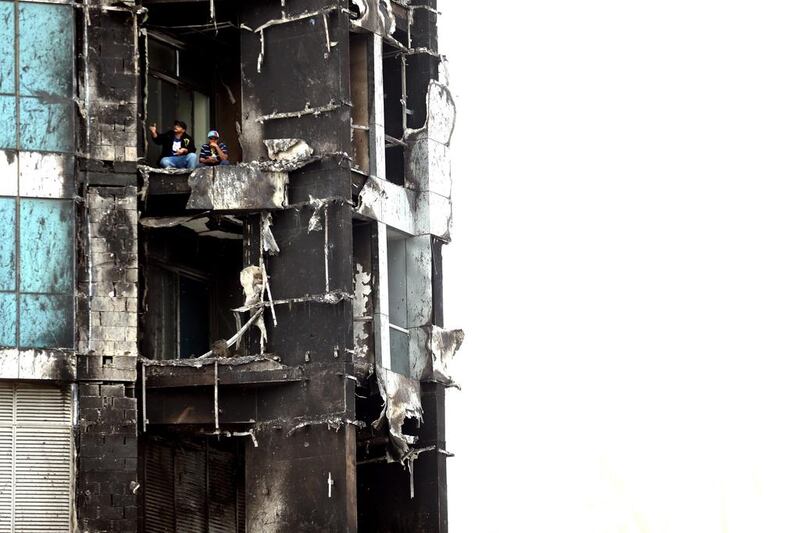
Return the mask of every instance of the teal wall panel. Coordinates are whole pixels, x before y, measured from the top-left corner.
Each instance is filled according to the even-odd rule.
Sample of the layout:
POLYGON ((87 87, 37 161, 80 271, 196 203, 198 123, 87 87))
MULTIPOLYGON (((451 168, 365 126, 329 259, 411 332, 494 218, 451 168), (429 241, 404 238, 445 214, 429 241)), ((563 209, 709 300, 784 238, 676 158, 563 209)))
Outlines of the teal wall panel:
POLYGON ((20 52, 19 95, 24 96, 50 95, 68 98, 72 96, 73 83, 74 39, 73 7, 69 5, 19 3, 19 46, 20 52))
POLYGON ((70 200, 25 199, 20 199, 20 292, 73 292, 73 228, 74 222, 73 205, 70 200))
MULTIPOLYGON (((17 346, 21 348, 74 348, 74 201, 70 199, 0 197, 0 347, 17 346)), ((74 96, 75 48, 74 7, 70 4, 15 2, 0 0, 0 149, 69 153, 74 151, 75 111, 74 96)), ((16 189, 5 188, 6 193, 16 194, 16 189)))
POLYGON ((13 293, 4 293, 0 292, 0 347, 7 347, 16 346, 17 310, 17 305, 16 301, 17 295, 13 293))
POLYGON ((33 348, 56 347, 69 348, 73 347, 73 295, 39 295, 21 294, 20 298, 19 323, 19 347, 24 348, 33 348))
POLYGON ((0 198, 0 291, 16 291, 16 198, 0 198))
POLYGON ((15 94, 16 83, 15 40, 15 25, 14 2, 1 1, 0 4, 0 93, 15 94))
POLYGON ((9 149, 16 149, 17 145, 17 122, 16 99, 14 96, 0 95, 0 148, 9 149))
POLYGON ((74 115, 72 102, 47 102, 36 98, 22 97, 20 101, 20 149, 34 151, 71 152, 74 147, 73 130, 74 115))

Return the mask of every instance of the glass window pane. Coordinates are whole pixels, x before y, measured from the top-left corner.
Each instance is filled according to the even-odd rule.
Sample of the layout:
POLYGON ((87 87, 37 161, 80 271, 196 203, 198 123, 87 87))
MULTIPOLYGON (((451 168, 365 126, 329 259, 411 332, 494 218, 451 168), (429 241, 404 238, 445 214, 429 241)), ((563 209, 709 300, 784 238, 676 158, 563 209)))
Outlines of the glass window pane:
POLYGON ((20 299, 19 342, 20 348, 73 348, 73 295, 39 295, 21 294, 20 299))
POLYGON ((71 97, 73 92, 74 33, 73 10, 71 6, 47 4, 19 3, 20 94, 33 96, 44 94, 60 96, 66 98, 71 97))
POLYGON ((148 44, 148 51, 149 67, 151 71, 158 71, 172 76, 177 78, 177 57, 176 50, 170 46, 155 39, 149 39, 148 44))
POLYGON ((17 123, 16 100, 15 96, 8 96, 2 95, 0 98, 0 148, 5 148, 16 149, 17 145, 17 123))
POLYGON ((71 152, 74 146, 73 131, 73 104, 69 102, 47 102, 34 98, 22 97, 20 101, 20 150, 63 152, 71 152))
MULTIPOLYGON (((193 118, 192 91, 180 88, 178 90, 178 103, 175 120, 180 120, 186 123, 188 132, 196 141, 199 140, 198 136, 194 129, 193 118)), ((199 135, 203 135, 206 133, 204 132, 199 135)))
POLYGON ((194 131, 193 135, 198 148, 203 144, 207 142, 206 135, 211 128, 210 119, 210 104, 209 97, 199 92, 194 92, 194 131))
POLYGON ((0 293, 0 347, 12 347, 16 345, 17 309, 16 298, 16 294, 12 293, 0 293))
POLYGON ((390 347, 391 369, 393 371, 406 376, 410 376, 409 336, 408 334, 394 329, 390 329, 390 347))
POLYGON ((72 201, 33 199, 20 199, 20 292, 73 293, 73 230, 74 218, 72 201))
POLYGON ((0 198, 0 291, 16 291, 16 200, 13 198, 0 198))
POLYGON ((0 4, 0 93, 6 93, 11 94, 15 93, 15 23, 14 2, 1 1, 0 4))

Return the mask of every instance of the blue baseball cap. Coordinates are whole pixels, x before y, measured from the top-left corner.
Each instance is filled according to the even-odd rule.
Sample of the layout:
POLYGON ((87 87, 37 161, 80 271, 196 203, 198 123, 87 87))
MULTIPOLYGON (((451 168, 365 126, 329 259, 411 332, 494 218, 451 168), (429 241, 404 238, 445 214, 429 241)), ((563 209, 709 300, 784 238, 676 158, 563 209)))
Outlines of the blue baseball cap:
POLYGON ((210 130, 208 133, 207 137, 210 138, 214 137, 215 138, 219 138, 220 136, 217 130, 210 130))

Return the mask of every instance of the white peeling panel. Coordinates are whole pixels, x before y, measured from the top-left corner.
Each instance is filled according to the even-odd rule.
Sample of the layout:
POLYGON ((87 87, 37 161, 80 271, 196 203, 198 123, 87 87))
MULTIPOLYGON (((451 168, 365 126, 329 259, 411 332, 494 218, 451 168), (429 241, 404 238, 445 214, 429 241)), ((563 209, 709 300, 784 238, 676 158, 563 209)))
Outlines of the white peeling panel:
POLYGON ((62 154, 31 152, 19 152, 19 195, 26 197, 55 198, 71 198, 74 194, 74 157, 62 154))
POLYGON ((0 151, 0 196, 17 196, 18 161, 16 152, 12 151, 0 151))

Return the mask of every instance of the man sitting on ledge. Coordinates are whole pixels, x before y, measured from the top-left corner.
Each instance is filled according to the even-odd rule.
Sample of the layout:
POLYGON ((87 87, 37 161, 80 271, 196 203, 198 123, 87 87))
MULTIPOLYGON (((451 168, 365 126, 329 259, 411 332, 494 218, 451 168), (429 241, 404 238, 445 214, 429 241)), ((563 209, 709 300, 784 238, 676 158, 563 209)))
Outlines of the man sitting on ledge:
POLYGON ((219 131, 214 130, 208 131, 208 144, 202 145, 199 156, 200 166, 208 166, 229 165, 228 153, 228 148, 226 144, 220 141, 219 131))
POLYGON ((156 124, 152 124, 149 129, 153 140, 155 144, 162 146, 162 150, 160 164, 161 168, 180 168, 193 169, 197 167, 197 161, 196 147, 192 138, 186 131, 187 127, 185 123, 179 120, 176 120, 172 129, 159 134, 158 133, 156 124))

